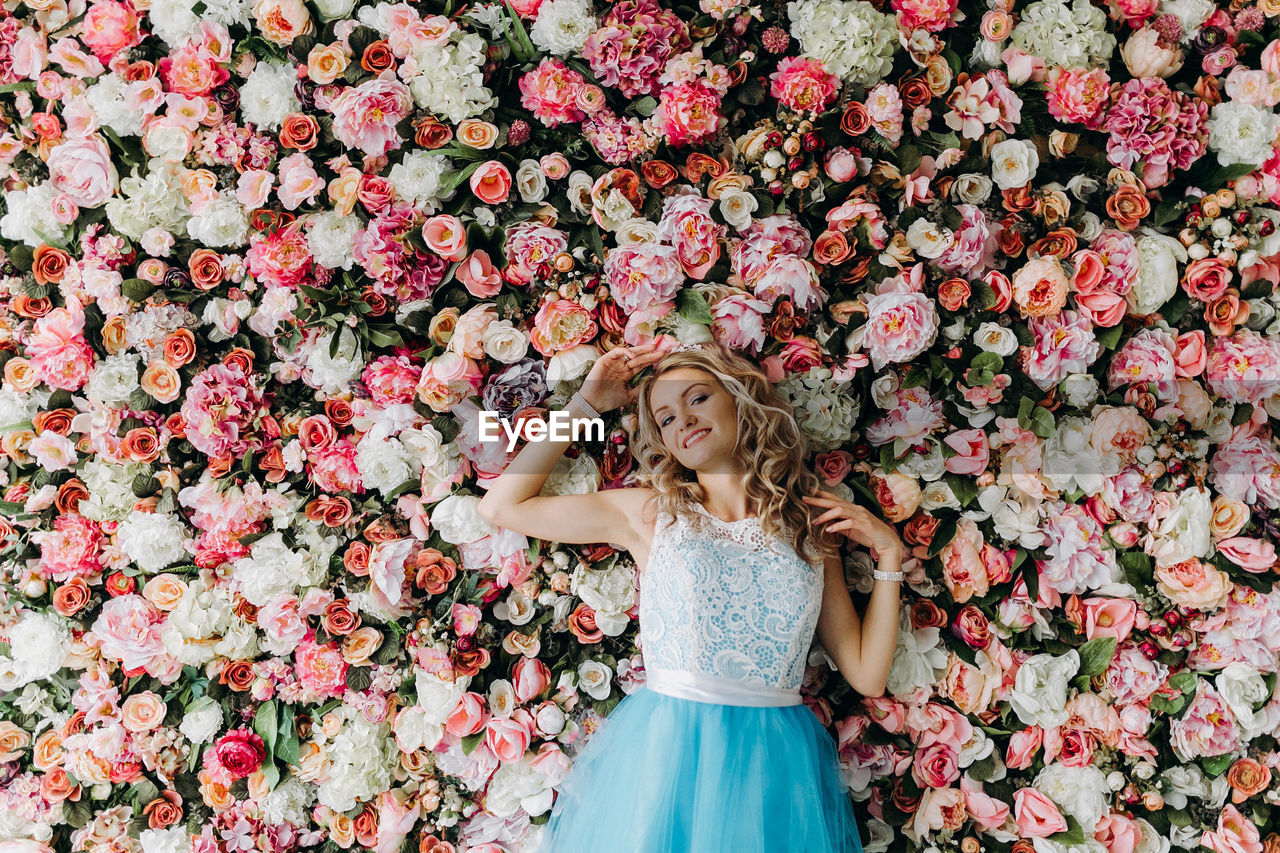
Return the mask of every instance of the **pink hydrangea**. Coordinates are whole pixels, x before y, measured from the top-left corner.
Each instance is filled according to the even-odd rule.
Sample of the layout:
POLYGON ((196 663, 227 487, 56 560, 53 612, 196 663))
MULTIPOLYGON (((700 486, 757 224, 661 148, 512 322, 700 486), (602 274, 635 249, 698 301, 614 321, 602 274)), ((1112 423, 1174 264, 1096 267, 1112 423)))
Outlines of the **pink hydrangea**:
POLYGON ((646 304, 673 300, 684 279, 684 272, 674 247, 656 243, 639 243, 621 246, 610 251, 605 260, 605 271, 610 293, 619 306, 627 312, 636 311, 646 304))
POLYGON ((1082 124, 1088 127, 1095 127, 1108 103, 1110 95, 1110 81, 1105 69, 1067 68, 1054 66, 1046 75, 1045 81, 1049 113, 1059 121, 1082 124))
POLYGON ((928 296, 920 292, 891 292, 866 296, 868 314, 863 345, 870 355, 873 369, 879 371, 885 364, 909 362, 925 351, 936 339, 939 322, 936 306, 928 296))
POLYGON ((261 396, 238 361, 227 364, 216 363, 196 374, 188 387, 181 410, 185 425, 186 439, 200 452, 212 459, 238 458, 254 446, 248 434, 263 404, 261 396))
POLYGON ((1163 186, 1170 180, 1170 171, 1187 169, 1205 153, 1208 133, 1205 125, 1209 106, 1201 98, 1171 89, 1161 77, 1146 77, 1127 81, 1117 94, 1101 127, 1109 134, 1106 159, 1114 165, 1127 169, 1139 164, 1142 181, 1149 189, 1163 186))
POLYGON ((583 134, 595 149, 603 161, 612 165, 620 165, 654 153, 662 137, 661 133, 650 129, 650 125, 633 117, 619 117, 610 110, 604 109, 586 119, 582 125, 583 134))
POLYGON ((1210 390, 1219 397, 1234 402, 1255 404, 1280 391, 1280 344, 1252 330, 1242 329, 1230 338, 1216 338, 1206 366, 1206 380, 1210 390))
POLYGON ((781 61, 769 78, 771 82, 770 95, 788 109, 798 113, 820 114, 835 100, 839 87, 839 79, 827 70, 819 60, 799 57, 787 57, 781 61))
POLYGON ((668 60, 691 45, 687 25, 676 12, 661 8, 655 0, 620 0, 601 22, 601 26, 586 41, 581 52, 601 85, 617 89, 626 98, 652 94, 659 86, 659 78, 668 60))
POLYGON ((413 100, 408 86, 396 79, 375 78, 343 91, 330 105, 333 116, 332 131, 335 137, 347 147, 357 149, 368 155, 380 155, 399 148, 403 141, 395 127, 413 110, 413 100))
POLYGON ((158 69, 166 90, 191 97, 207 95, 230 78, 229 70, 217 62, 216 58, 205 45, 193 40, 184 44, 171 54, 159 60, 158 69))
POLYGON ((658 226, 658 239, 675 247, 677 257, 687 276, 696 280, 703 280, 709 271, 719 260, 721 253, 721 242, 725 237, 726 227, 715 222, 711 215, 712 201, 696 193, 683 193, 668 197, 663 204, 662 217, 658 226))
POLYGON ((561 124, 583 121, 585 114, 578 104, 578 94, 586 84, 582 75, 570 68, 561 60, 554 58, 544 58, 537 67, 521 76, 518 84, 521 94, 521 105, 530 111, 546 126, 555 127, 561 124))
POLYGON ((353 255, 356 262, 373 280, 372 290, 377 293, 403 302, 430 297, 443 278, 449 264, 443 258, 415 244, 407 235, 421 229, 421 216, 410 203, 394 202, 354 236, 353 255))
POLYGON ((1068 374, 1085 371, 1101 354, 1101 346, 1092 332, 1092 326, 1086 317, 1073 310, 1064 310, 1041 318, 1033 317, 1026 320, 1036 342, 1023 350, 1021 362, 1024 373, 1044 391, 1060 383, 1068 374))
POLYGON ((704 141, 716 133, 723 120, 719 112, 721 101, 720 95, 714 88, 700 80, 696 80, 663 87, 659 104, 652 116, 670 145, 683 146, 704 141))

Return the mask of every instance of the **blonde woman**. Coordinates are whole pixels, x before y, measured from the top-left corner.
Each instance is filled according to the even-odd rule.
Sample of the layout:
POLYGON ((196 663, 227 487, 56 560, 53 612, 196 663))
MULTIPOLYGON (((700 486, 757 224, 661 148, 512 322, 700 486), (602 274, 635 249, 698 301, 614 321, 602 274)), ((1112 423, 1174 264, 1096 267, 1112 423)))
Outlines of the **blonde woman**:
POLYGON ((868 697, 883 694, 896 642, 903 547, 894 529, 865 510, 818 488, 820 480, 805 465, 806 445, 792 412, 756 364, 714 343, 663 352, 654 344, 613 349, 599 359, 567 407, 574 417, 587 417, 638 401, 637 486, 582 495, 538 496, 568 441, 528 442, 480 502, 480 514, 493 523, 537 538, 567 543, 613 543, 630 551, 640 570, 639 632, 646 678, 644 687, 624 697, 586 743, 558 792, 536 853, 858 853, 862 848, 851 803, 842 783, 835 742, 798 695, 814 631, 850 686, 868 697), (858 616, 846 587, 836 533, 874 552, 877 579, 864 620, 858 616), (653 371, 632 388, 631 378, 652 365, 653 371))

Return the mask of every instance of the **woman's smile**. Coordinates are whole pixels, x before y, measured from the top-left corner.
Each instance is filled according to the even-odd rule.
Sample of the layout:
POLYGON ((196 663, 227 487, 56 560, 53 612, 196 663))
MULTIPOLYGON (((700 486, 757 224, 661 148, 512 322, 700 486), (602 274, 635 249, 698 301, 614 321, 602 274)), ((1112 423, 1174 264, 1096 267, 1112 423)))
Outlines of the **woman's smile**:
POLYGON ((710 428, 701 428, 685 439, 683 445, 686 449, 699 441, 710 432, 710 428))

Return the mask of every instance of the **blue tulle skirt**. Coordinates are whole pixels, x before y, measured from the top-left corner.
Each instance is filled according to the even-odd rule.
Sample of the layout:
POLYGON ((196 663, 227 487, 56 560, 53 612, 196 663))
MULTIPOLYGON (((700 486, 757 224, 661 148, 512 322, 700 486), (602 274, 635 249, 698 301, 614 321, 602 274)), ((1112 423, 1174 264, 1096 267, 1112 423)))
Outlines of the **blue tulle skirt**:
POLYGON ((535 853, 861 853, 862 849, 852 805, 842 778, 834 740, 807 706, 755 707, 694 701, 643 688, 623 698, 586 742, 560 788, 535 853))

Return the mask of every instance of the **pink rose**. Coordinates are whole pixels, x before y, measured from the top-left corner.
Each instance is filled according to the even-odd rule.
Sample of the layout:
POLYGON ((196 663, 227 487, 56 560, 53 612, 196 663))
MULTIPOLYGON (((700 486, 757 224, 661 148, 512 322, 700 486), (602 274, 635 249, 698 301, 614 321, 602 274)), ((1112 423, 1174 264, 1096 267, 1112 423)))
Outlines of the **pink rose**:
POLYGON ((921 787, 940 788, 948 785, 960 776, 957 756, 954 748, 948 744, 938 743, 917 751, 912 767, 913 777, 921 787))
POLYGON ((455 275, 471 295, 478 298, 486 298, 494 296, 500 291, 502 284, 501 274, 493 264, 485 250, 476 250, 460 263, 455 275))
POLYGON ((980 783, 972 782, 967 775, 960 780, 960 787, 965 796, 966 808, 972 820, 984 829, 995 829, 1003 825, 1010 812, 1009 805, 981 792, 980 783))
POLYGON ((111 197, 118 187, 118 176, 105 141, 96 135, 71 138, 51 150, 47 162, 51 181, 56 188, 81 207, 92 208, 101 206, 111 197))
POLYGON ((485 743, 498 759, 503 763, 514 763, 520 761, 529 746, 532 736, 532 718, 528 711, 520 709, 509 718, 491 718, 488 722, 485 737, 485 743))
POLYGON ((1092 597, 1083 600, 1085 634, 1088 639, 1099 637, 1113 637, 1119 642, 1124 640, 1133 628, 1137 612, 1137 603, 1130 599, 1092 597))
POLYGON ((309 157, 305 153, 298 152, 282 159, 278 164, 280 184, 277 194, 284 208, 292 211, 311 201, 326 188, 326 183, 316 172, 309 157))
POLYGON ((1116 814, 1108 814, 1103 816, 1096 826, 1094 833, 1094 838, 1105 846, 1109 853, 1134 853, 1141 841, 1141 831, 1137 823, 1124 815, 1116 814))
POLYGON ((296 644, 306 637, 308 625, 299 612, 299 601, 294 594, 279 595, 259 610, 257 616, 257 625, 273 640, 278 643, 296 644))
POLYGON ((989 582, 984 564, 979 553, 984 543, 983 535, 972 520, 964 519, 957 526, 956 534, 938 556, 943 565, 943 579, 955 602, 961 604, 976 596, 985 596, 989 589, 989 582))
POLYGON ((1277 553, 1273 543, 1250 537, 1241 537, 1237 536, 1217 542, 1217 550, 1232 562, 1253 573, 1260 573, 1269 569, 1276 563, 1277 553))
POLYGON ((237 180, 236 198, 239 203, 248 210, 252 210, 263 207, 266 203, 276 176, 271 170, 255 169, 248 169, 240 174, 237 180))
POLYGON ((516 697, 522 703, 527 702, 542 693, 551 684, 551 673, 547 666, 539 659, 521 656, 512 669, 511 679, 513 684, 516 697))
POLYGON ((1232 804, 1227 804, 1220 813, 1216 831, 1206 831, 1201 838, 1201 844, 1218 853, 1261 853, 1266 848, 1261 841, 1259 829, 1254 822, 1244 815, 1232 804))
POLYGON ((237 728, 226 733, 215 743, 215 755, 223 767, 235 778, 243 778, 251 775, 261 767, 266 757, 265 743, 258 734, 247 728, 237 728))
POLYGON ((1178 377, 1193 378, 1204 372, 1207 362, 1207 353, 1205 347, 1205 335, 1203 330, 1196 330, 1178 335, 1175 341, 1176 349, 1174 357, 1175 367, 1175 373, 1178 377))
POLYGON ((467 238, 465 226, 455 215, 441 214, 428 219, 422 229, 423 238, 431 251, 451 262, 463 261, 467 254, 467 238))
POLYGON ((1030 766, 1035 755, 1043 744, 1043 730, 1038 727, 1031 727, 1012 734, 1009 740, 1005 760, 1006 765, 1012 769, 1024 769, 1030 766))
POLYGON ((978 476, 986 470, 989 460, 989 447, 986 433, 980 429, 969 429, 951 433, 943 440, 946 445, 956 451, 957 455, 945 459, 946 470, 953 473, 971 476, 978 476))
POLYGON ((508 197, 512 181, 512 176, 506 166, 499 162, 491 160, 480 165, 472 174, 470 178, 470 188, 476 197, 487 204, 498 204, 504 202, 508 197))
POLYGON ((1025 838, 1044 838, 1069 829, 1057 806, 1046 795, 1031 787, 1023 787, 1014 792, 1014 814, 1019 834, 1025 838))
POLYGON ((484 697, 474 692, 468 691, 460 697, 457 704, 447 718, 445 727, 448 732, 458 737, 465 737, 475 733, 485 726, 490 717, 489 711, 486 709, 484 697))

